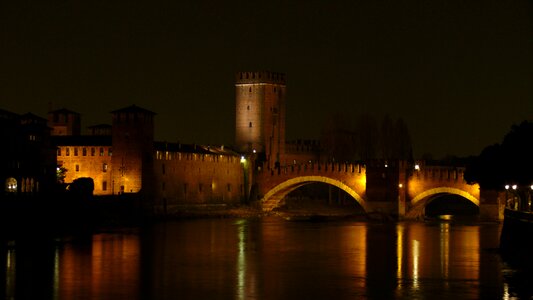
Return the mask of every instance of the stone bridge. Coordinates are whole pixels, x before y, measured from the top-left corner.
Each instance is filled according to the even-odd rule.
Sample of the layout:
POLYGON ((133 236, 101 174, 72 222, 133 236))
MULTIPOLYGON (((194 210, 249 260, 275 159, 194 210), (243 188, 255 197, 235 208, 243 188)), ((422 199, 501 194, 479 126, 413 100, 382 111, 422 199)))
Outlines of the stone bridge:
POLYGON ((264 211, 270 211, 277 206, 286 195, 304 185, 312 183, 321 182, 336 186, 350 195, 366 210, 365 194, 366 188, 366 170, 363 165, 349 164, 323 163, 309 163, 311 164, 295 165, 286 166, 276 170, 266 170, 257 174, 256 180, 259 189, 258 191, 264 211))
POLYGON ((335 186, 349 194, 368 213, 381 213, 408 219, 418 219, 424 216, 426 206, 433 200, 442 195, 457 195, 471 202, 480 208, 480 216, 489 219, 499 219, 500 201, 498 194, 488 194, 484 195, 477 184, 471 185, 464 180, 464 168, 435 166, 413 165, 401 162, 394 166, 380 165, 368 166, 357 164, 319 163, 312 163, 286 166, 279 169, 259 171, 255 174, 254 182, 257 187, 257 193, 264 211, 271 211, 281 202, 286 195, 304 185, 319 182, 325 183, 335 186))
POLYGON ((418 219, 424 217, 425 207, 433 200, 442 195, 458 195, 479 207, 480 205, 480 196, 481 192, 478 184, 469 185, 464 179, 464 168, 435 166, 423 166, 406 172, 405 182, 399 189, 399 214, 408 219, 418 219))

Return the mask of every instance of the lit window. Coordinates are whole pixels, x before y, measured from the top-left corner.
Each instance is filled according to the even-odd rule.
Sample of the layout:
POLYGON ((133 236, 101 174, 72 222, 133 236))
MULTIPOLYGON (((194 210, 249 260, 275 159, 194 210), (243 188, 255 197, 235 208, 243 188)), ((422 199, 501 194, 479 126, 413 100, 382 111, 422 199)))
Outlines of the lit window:
POLYGON ((6 192, 11 193, 16 193, 17 191, 17 181, 15 178, 11 177, 9 178, 7 178, 5 184, 5 188, 6 192))
POLYGON ((108 168, 108 167, 107 163, 103 163, 103 172, 107 172, 108 168))

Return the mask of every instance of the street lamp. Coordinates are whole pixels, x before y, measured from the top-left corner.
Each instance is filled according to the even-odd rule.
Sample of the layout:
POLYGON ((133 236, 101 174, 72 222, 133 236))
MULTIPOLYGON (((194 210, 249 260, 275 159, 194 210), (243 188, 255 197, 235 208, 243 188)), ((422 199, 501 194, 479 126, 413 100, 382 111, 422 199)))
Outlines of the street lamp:
POLYGON ((240 162, 243 168, 243 191, 244 201, 245 203, 248 199, 247 191, 248 189, 248 184, 247 167, 246 165, 247 161, 244 155, 241 155, 240 162))

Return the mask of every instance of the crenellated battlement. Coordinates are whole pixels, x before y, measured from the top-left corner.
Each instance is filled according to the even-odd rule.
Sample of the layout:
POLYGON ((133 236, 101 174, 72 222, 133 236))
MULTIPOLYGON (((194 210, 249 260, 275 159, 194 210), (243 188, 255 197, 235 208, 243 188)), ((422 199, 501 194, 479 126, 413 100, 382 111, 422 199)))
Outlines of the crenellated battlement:
POLYGON ((264 83, 268 83, 286 85, 286 76, 284 73, 264 71, 258 71, 256 72, 238 72, 236 75, 236 84, 245 84, 264 83))
POLYGON ((323 174, 330 173, 349 173, 366 174, 366 167, 361 164, 340 163, 318 162, 311 162, 304 164, 298 164, 283 166, 277 169, 265 170, 260 171, 263 172, 268 172, 272 175, 280 175, 295 174, 299 174, 304 172, 309 173, 309 172, 318 174, 323 173, 323 174))
POLYGON ((446 181, 459 181, 464 182, 464 175, 465 167, 433 166, 424 166, 419 170, 415 170, 413 174, 413 180, 432 180, 439 181, 437 180, 446 181))

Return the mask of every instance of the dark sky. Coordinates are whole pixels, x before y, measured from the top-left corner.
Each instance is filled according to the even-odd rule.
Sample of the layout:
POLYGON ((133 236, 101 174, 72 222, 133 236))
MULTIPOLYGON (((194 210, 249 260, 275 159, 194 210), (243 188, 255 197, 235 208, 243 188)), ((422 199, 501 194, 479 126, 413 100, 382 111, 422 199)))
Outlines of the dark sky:
POLYGON ((234 74, 239 71, 267 70, 285 72, 288 78, 287 138, 319 138, 324 119, 338 111, 352 118, 362 113, 380 116, 402 117, 408 125, 417 157, 429 152, 438 157, 448 154, 463 156, 477 154, 486 146, 500 141, 511 125, 533 117, 533 17, 532 2, 527 0, 505 1, 494 0, 368 1, 347 0, 308 1, 171 1, 158 4, 154 1, 138 2, 121 0, 27 1, 0 1, 0 108, 22 113, 30 111, 44 117, 49 109, 68 108, 81 113, 84 126, 110 122, 110 111, 133 103, 156 112, 156 139, 189 143, 232 144, 234 134, 234 74))

